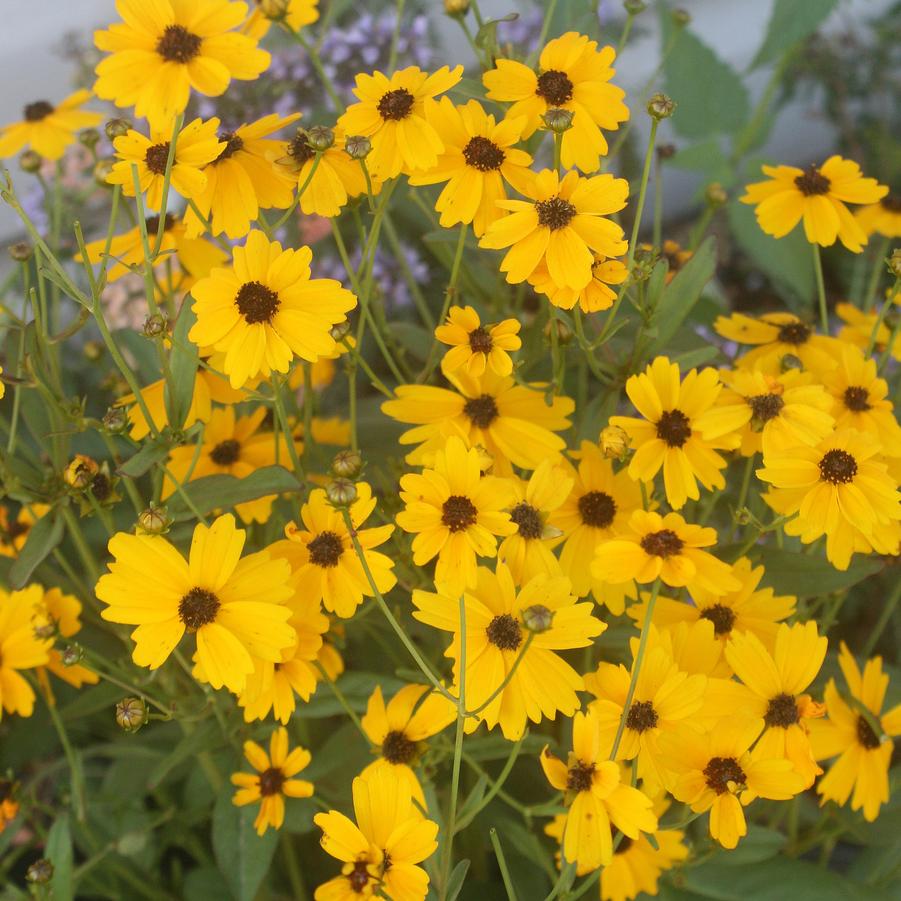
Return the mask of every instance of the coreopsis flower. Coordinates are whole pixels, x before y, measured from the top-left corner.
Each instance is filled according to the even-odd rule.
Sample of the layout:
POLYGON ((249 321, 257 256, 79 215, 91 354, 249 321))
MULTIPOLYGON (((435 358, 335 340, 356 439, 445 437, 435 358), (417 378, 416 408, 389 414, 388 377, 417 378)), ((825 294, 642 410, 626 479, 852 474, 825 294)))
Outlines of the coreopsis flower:
POLYGON ((616 72, 612 67, 616 54, 610 45, 599 49, 596 42, 575 32, 568 32, 549 42, 540 53, 538 72, 514 60, 496 59, 495 68, 482 75, 488 99, 512 103, 507 117, 526 116, 523 138, 528 138, 542 123, 542 115, 550 109, 564 109, 573 112, 572 127, 563 133, 561 160, 566 168, 578 167, 584 172, 595 172, 599 167, 600 157, 609 151, 602 129, 615 130, 629 118, 629 110, 624 103, 625 91, 609 82, 616 72))
POLYGON ((0 835, 6 828, 17 816, 19 812, 19 804, 15 796, 16 795, 17 783, 9 779, 0 777, 0 835))
POLYGON ((882 354, 891 342, 890 356, 896 360, 901 360, 901 333, 892 337, 893 329, 885 320, 879 322, 879 313, 875 310, 866 312, 849 303, 836 303, 835 312, 844 324, 839 330, 838 337, 839 342, 853 344, 865 352, 869 347, 875 331, 874 353, 882 354))
POLYGON ((236 528, 234 517, 229 514, 217 518, 210 527, 200 523, 195 527, 188 561, 164 536, 118 532, 109 540, 109 551, 114 559, 96 585, 96 596, 108 606, 100 614, 107 621, 138 626, 130 635, 135 642, 133 660, 140 666, 156 669, 166 661, 186 631, 196 634, 197 652, 196 658, 210 684, 217 689, 225 686, 234 693, 241 692, 254 668, 254 657, 279 662, 282 649, 294 643, 295 633, 288 623, 292 610, 283 603, 292 595, 289 564, 272 558, 266 549, 241 558, 246 532, 236 528))
MULTIPOLYGON (((668 266, 665 284, 669 284, 678 273, 693 256, 693 251, 684 248, 674 240, 666 239, 660 249, 660 258, 666 261, 668 266)), ((639 248, 651 252, 655 249, 650 245, 644 244, 639 248)))
POLYGON ((467 733, 475 731, 483 720, 490 730, 499 724, 505 739, 519 740, 529 720, 538 724, 543 718, 554 719, 558 711, 570 717, 581 706, 577 693, 583 688, 583 678, 555 652, 592 645, 592 640, 606 629, 606 625, 593 617, 591 603, 579 603, 571 593, 569 580, 564 577, 536 576, 518 591, 508 568, 499 562, 494 573, 486 567, 478 567, 476 585, 465 590, 465 678, 462 668, 460 599, 451 592, 436 593, 413 591, 414 617, 430 626, 453 633, 453 642, 444 654, 454 660, 454 690, 460 691, 461 679, 465 681, 465 710, 479 714, 465 719, 464 728, 467 733))
POLYGON ((14 155, 27 146, 42 157, 49 160, 57 160, 62 157, 67 147, 74 143, 79 130, 96 126, 102 121, 102 114, 80 109, 92 96, 89 90, 78 90, 56 105, 46 100, 39 100, 24 105, 21 121, 8 124, 0 127, 0 158, 6 158, 14 155))
POLYGON ((405 457, 409 464, 420 465, 441 448, 450 436, 461 436, 469 447, 483 447, 493 460, 493 472, 498 475, 511 474, 513 465, 526 469, 534 469, 545 459, 560 460, 566 442, 554 433, 569 428, 574 402, 566 396, 555 396, 549 405, 540 385, 530 388, 516 383, 512 377, 501 377, 489 368, 478 378, 472 378, 460 372, 446 375, 453 389, 421 385, 400 385, 395 390, 395 399, 386 401, 381 406, 382 412, 398 421, 416 426, 401 435, 399 443, 420 445, 405 457))
POLYGON ((260 39, 267 34, 273 20, 281 22, 292 32, 297 32, 302 28, 317 21, 319 17, 318 0, 276 0, 275 4, 269 0, 265 3, 261 0, 255 0, 250 12, 240 30, 256 39, 260 39), (270 14, 266 8, 267 4, 278 15, 270 14))
POLYGON ((509 354, 522 346, 519 336, 520 324, 516 319, 506 319, 497 324, 483 326, 477 312, 470 306, 462 307, 454 306, 449 309, 447 321, 435 328, 435 337, 442 343, 450 346, 442 361, 442 369, 446 374, 460 371, 477 380, 489 368, 497 375, 503 377, 512 374, 513 364, 509 354))
POLYGON ((546 777, 554 788, 564 793, 564 803, 568 806, 562 840, 562 851, 566 861, 575 862, 579 871, 586 872, 610 864, 613 854, 611 824, 630 839, 638 839, 640 832, 653 833, 657 831, 657 818, 652 811, 653 803, 643 792, 623 782, 620 764, 608 759, 610 748, 602 743, 596 711, 590 705, 586 713, 578 712, 573 718, 573 747, 566 762, 550 753, 546 745, 539 758, 546 777))
MULTIPOLYGON (((43 635, 50 634, 65 639, 71 638, 81 630, 81 620, 82 604, 75 596, 64 593, 57 587, 44 590, 37 584, 28 588, 32 605, 32 624, 37 634, 43 635)), ((39 668, 37 675, 45 691, 51 696, 47 673, 51 673, 76 688, 81 688, 85 684, 96 684, 99 680, 98 675, 82 664, 66 665, 63 661, 62 653, 52 646, 48 652, 48 660, 45 667, 39 668)))
MULTIPOLYGON (((250 124, 244 124, 234 130, 219 133, 220 151, 204 167, 205 185, 191 197, 202 218, 210 223, 213 236, 224 232, 230 239, 241 238, 249 232, 261 209, 284 209, 292 205, 294 181, 273 161, 285 154, 287 142, 268 137, 301 117, 299 113, 283 117, 272 113, 250 124)), ((189 208, 184 216, 189 236, 200 235, 206 228, 193 209, 189 208)))
POLYGON ((748 185, 742 202, 754 205, 758 224, 765 233, 780 238, 791 232, 802 218, 807 241, 830 247, 838 238, 845 247, 854 252, 861 252, 869 237, 845 204, 874 204, 888 194, 888 188, 879 184, 875 179, 864 177, 858 164, 835 155, 818 167, 812 163, 805 169, 785 165, 761 167, 770 180, 748 185))
POLYGON ((516 532, 504 538, 498 551, 498 559, 508 566, 517 585, 521 585, 540 574, 555 576, 561 574, 560 563, 551 549, 563 532, 551 523, 550 519, 565 502, 573 484, 573 479, 567 469, 546 459, 532 474, 528 482, 512 477, 510 481, 516 500, 510 510, 510 517, 517 528, 516 532))
POLYGON ((741 442, 736 432, 746 421, 746 411, 739 407, 721 407, 716 405, 723 387, 715 370, 708 368, 699 371, 692 368, 680 382, 679 365, 659 356, 648 365, 644 373, 632 376, 626 382, 626 392, 643 419, 620 416, 610 417, 610 424, 620 426, 628 433, 634 453, 627 469, 631 478, 650 483, 662 468, 667 500, 674 509, 681 509, 689 498, 696 501, 699 497, 698 480, 708 490, 725 488, 725 481, 722 472, 728 462, 716 451, 735 448, 741 442))
POLYGON ((434 126, 428 121, 425 111, 426 102, 456 85, 462 76, 463 67, 459 65, 451 69, 446 65, 430 75, 414 65, 398 70, 389 77, 380 72, 357 75, 353 92, 360 102, 350 105, 337 121, 346 135, 360 135, 370 139, 372 148, 366 160, 369 171, 382 180, 393 178, 402 173, 407 174, 434 168, 445 146, 434 126))
POLYGON ((637 508, 631 515, 626 526, 617 537, 604 541, 596 548, 591 571, 596 578, 616 584, 633 580, 641 584, 651 583, 658 578, 671 587, 686 587, 693 592, 696 586, 715 595, 738 589, 740 584, 727 565, 702 548, 715 545, 718 538, 714 529, 687 523, 679 514, 669 513, 664 516, 637 508))
POLYGON ((823 805, 830 800, 844 806, 850 797, 852 810, 861 810, 865 819, 871 823, 877 818, 880 807, 889 800, 889 785, 888 772, 894 748, 892 738, 901 734, 901 704, 883 713, 883 705, 890 678, 882 670, 882 659, 878 656, 867 661, 862 672, 847 646, 842 641, 839 656, 839 664, 852 699, 852 704, 839 691, 833 678, 828 681, 824 696, 827 718, 810 723, 811 742, 816 759, 824 760, 839 756, 816 785, 823 805))
POLYGON ((719 377, 727 388, 719 395, 718 405, 722 407, 740 406, 744 411, 745 423, 738 431, 741 439, 740 452, 743 456, 752 456, 762 450, 764 455, 799 444, 815 445, 833 429, 835 421, 830 413, 832 400, 812 373, 790 369, 784 372, 759 366, 751 369, 720 370, 719 377))
MULTIPOLYGON (((172 129, 169 125, 156 129, 152 129, 148 137, 133 129, 114 140, 117 160, 107 178, 108 183, 121 186, 123 193, 128 196, 135 196, 134 166, 137 168, 140 189, 145 196, 145 208, 157 211, 161 209, 166 169, 171 147, 172 129)), ((183 126, 177 135, 170 176, 171 188, 186 199, 193 199, 205 189, 207 182, 204 167, 215 159, 228 146, 217 137, 218 119, 213 118, 205 122, 198 118, 183 126)))
MULTIPOLYGON (((176 483, 183 484, 188 477, 193 480, 216 474, 230 475, 240 479, 250 475, 258 469, 289 459, 287 439, 282 432, 277 437, 271 432, 261 432, 260 428, 267 413, 267 407, 258 407, 251 415, 238 417, 233 405, 213 410, 205 428, 199 450, 196 443, 179 446, 172 449, 163 485, 162 499, 166 501, 176 490, 176 483)), ((243 523, 268 521, 275 495, 266 496, 235 505, 235 510, 243 523)), ((294 446, 303 449, 298 441, 294 446)))
POLYGON ((29 717, 34 709, 35 694, 27 680, 21 675, 21 671, 45 665, 49 662, 49 653, 53 643, 52 638, 41 638, 36 635, 32 619, 35 606, 40 600, 43 593, 40 586, 33 585, 18 591, 8 592, 0 588, 0 718, 3 712, 29 717))
POLYGON ((31 504, 27 506, 22 506, 14 516, 10 514, 10 509, 5 505, 0 505, 0 556, 9 557, 15 557, 25 544, 32 527, 38 519, 48 512, 50 507, 44 504, 31 504))
POLYGON ((367 766, 361 774, 364 779, 381 768, 391 768, 396 776, 407 783, 412 796, 422 808, 426 808, 426 801, 419 781, 413 769, 425 749, 425 740, 439 733, 457 717, 456 705, 446 697, 424 685, 411 684, 402 687, 386 705, 380 686, 376 686, 368 701, 366 712, 361 719, 362 728, 377 750, 378 758, 367 766))
POLYGON ((725 648, 725 657, 735 674, 749 690, 743 711, 753 716, 763 718, 765 728, 754 749, 764 757, 788 759, 805 781, 804 788, 809 787, 822 770, 815 762, 809 739, 809 720, 823 715, 825 708, 804 692, 817 676, 826 654, 828 641, 825 636, 818 636, 816 622, 811 621, 792 625, 782 624, 777 631, 774 653, 770 653, 754 634, 733 634, 725 648))
POLYGON ((444 449, 435 454, 433 466, 420 474, 408 473, 400 478, 400 496, 406 506, 396 517, 397 525, 415 536, 412 543, 414 565, 423 566, 437 556, 435 578, 436 584, 460 587, 476 585, 477 557, 495 557, 497 552, 497 536, 513 535, 516 528, 508 512, 513 493, 507 481, 497 477, 481 475, 479 452, 474 448, 467 449, 460 437, 450 437, 444 449))
POLYGON ((897 522, 901 519, 901 497, 897 482, 887 471, 886 464, 876 459, 881 445, 853 429, 842 429, 829 435, 814 447, 800 446, 769 455, 756 476, 773 487, 764 496, 764 500, 778 513, 792 518, 784 525, 785 533, 798 536, 805 545, 826 534, 826 556, 837 569, 847 569, 853 552, 897 553, 901 533, 897 522))
POLYGON ((415 805, 407 782, 391 768, 381 768, 368 776, 354 778, 352 788, 356 824, 343 814, 334 810, 314 815, 314 822, 323 832, 320 843, 325 851, 343 863, 341 875, 318 887, 314 894, 315 901, 355 901, 359 898, 375 897, 376 892, 394 901, 423 901, 428 893, 429 876, 419 865, 435 851, 438 825, 423 816, 415 805))
POLYGON ((508 117, 497 123, 475 98, 460 106, 455 106, 449 98, 443 97, 438 101, 431 101, 425 106, 426 118, 435 129, 444 146, 435 167, 411 175, 409 180, 412 185, 428 185, 446 182, 435 204, 436 211, 440 213, 439 224, 445 228, 471 223, 476 237, 483 235, 490 224, 505 215, 496 202, 507 198, 505 183, 521 193, 527 189, 534 176, 530 169, 531 155, 513 146, 520 141, 526 121, 525 117, 508 117))
POLYGON ((97 80, 94 87, 97 96, 120 107, 134 106, 136 116, 148 119, 154 128, 169 123, 186 108, 192 89, 205 96, 221 96, 232 79, 254 80, 270 65, 270 54, 258 48, 256 38, 235 32, 247 15, 247 4, 228 0, 159 0, 149 8, 135 0, 117 0, 116 9, 124 21, 94 33, 97 49, 109 53, 96 65, 97 80))
POLYGON ((556 171, 545 169, 537 174, 532 184, 521 192, 529 199, 498 201, 498 205, 511 213, 490 225, 479 242, 481 247, 492 249, 509 248, 499 268, 510 284, 525 282, 543 263, 552 282, 559 287, 581 292, 591 282, 596 255, 615 257, 626 253, 627 246, 622 228, 606 216, 624 209, 628 193, 628 181, 606 174, 584 178, 572 169, 561 179, 556 171))
POLYGON ((610 539, 626 528, 631 513, 642 506, 640 486, 630 478, 625 470, 615 472, 610 460, 605 458, 597 445, 587 440, 580 444, 578 470, 573 472, 574 481, 567 499, 550 517, 549 524, 563 532, 564 543, 560 555, 560 567, 572 582, 573 592, 581 598, 591 592, 598 602, 606 605, 615 616, 623 612, 625 602, 623 589, 616 586, 604 584, 592 576, 591 564, 595 551, 603 541, 610 539))
POLYGON ((554 306, 564 309, 571 309, 578 303, 581 311, 587 314, 606 310, 612 306, 617 294, 610 286, 623 284, 628 276, 628 271, 622 261, 595 254, 591 269, 591 279, 581 291, 575 291, 569 287, 561 287, 550 277, 546 263, 540 264, 529 277, 528 281, 536 291, 545 295, 554 306))
POLYGON ((242 247, 234 247, 232 267, 214 268, 209 276, 198 281, 191 290, 197 319, 188 336, 192 342, 224 352, 223 366, 233 388, 239 388, 257 375, 268 377, 272 372, 287 372, 295 355, 310 362, 334 353, 337 344, 328 329, 346 318, 346 314, 356 305, 356 297, 333 279, 310 279, 311 250, 307 247, 283 250, 280 243, 269 241, 262 232, 253 230, 242 247))
POLYGON ((877 202, 869 204, 856 210, 855 215, 857 222, 867 237, 876 234, 886 238, 896 238, 901 237, 901 195, 891 191, 877 202))
POLYGON ((661 747, 673 776, 669 789, 675 798, 688 804, 695 813, 710 811, 709 826, 711 836, 727 849, 735 849, 740 838, 748 833, 743 808, 758 797, 774 800, 787 800, 803 790, 805 778, 796 773, 790 760, 766 756, 757 748, 749 750, 764 726, 762 718, 733 715, 722 718, 711 732, 701 733, 689 726, 661 738, 661 747))
POLYGON ((232 774, 231 781, 238 788, 233 797, 233 803, 237 806, 259 803, 260 808, 254 823, 257 834, 262 836, 270 826, 277 830, 281 828, 285 814, 285 798, 306 798, 311 796, 314 788, 312 783, 294 777, 309 765, 311 758, 310 752, 299 746, 291 750, 287 730, 283 727, 278 727, 271 733, 269 754, 253 740, 244 742, 244 756, 254 769, 255 773, 240 772, 232 774))

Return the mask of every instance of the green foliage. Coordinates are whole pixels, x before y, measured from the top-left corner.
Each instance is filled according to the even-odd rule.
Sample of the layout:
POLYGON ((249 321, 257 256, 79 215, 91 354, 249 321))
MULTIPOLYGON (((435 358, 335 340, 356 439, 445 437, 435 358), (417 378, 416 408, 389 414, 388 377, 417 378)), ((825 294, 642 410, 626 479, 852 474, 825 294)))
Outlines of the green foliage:
POLYGON ((837 8, 839 0, 775 0, 764 40, 751 66, 758 67, 774 61, 786 51, 791 49, 815 31, 837 8))

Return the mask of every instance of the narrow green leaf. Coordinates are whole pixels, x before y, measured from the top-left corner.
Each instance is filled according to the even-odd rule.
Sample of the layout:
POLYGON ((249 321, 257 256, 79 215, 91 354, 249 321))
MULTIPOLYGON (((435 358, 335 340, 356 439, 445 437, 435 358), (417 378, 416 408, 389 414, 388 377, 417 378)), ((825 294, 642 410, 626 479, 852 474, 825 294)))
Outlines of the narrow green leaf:
POLYGON ((490 49, 496 46, 497 42, 497 26, 502 23, 516 21, 519 17, 519 13, 515 12, 511 12, 497 19, 485 21, 476 33, 474 40, 475 45, 481 49, 490 49))
POLYGON ((837 7, 839 0, 775 0, 764 40, 752 64, 752 69, 775 60, 785 51, 811 34, 822 24, 837 7))
POLYGON ((151 772, 146 783, 149 790, 153 790, 160 784, 167 774, 180 764, 193 757, 201 750, 208 748, 212 739, 218 732, 218 723, 213 719, 202 724, 192 732, 185 735, 175 747, 151 772))
POLYGON ((165 460, 169 452, 169 445, 164 439, 150 439, 131 457, 118 467, 117 473, 133 478, 142 476, 158 463, 165 460))
POLYGON ((883 561, 875 557, 856 557, 846 571, 837 570, 824 556, 803 554, 771 547, 760 547, 751 555, 766 567, 762 584, 772 587, 779 593, 790 594, 803 598, 818 596, 849 588, 884 568, 883 561))
POLYGON ((53 874, 49 886, 51 895, 54 901, 70 901, 74 900, 73 871, 73 847, 68 814, 63 814, 54 823, 49 832, 45 848, 45 857, 53 864, 53 874))
POLYGON ((193 394, 199 358, 198 347, 188 340, 188 332, 195 322, 196 317, 187 300, 182 305, 172 335, 172 348, 170 360, 170 368, 174 390, 170 392, 168 383, 164 391, 167 414, 170 425, 174 428, 181 428, 187 416, 193 394))
POLYGON ((470 866, 470 859, 463 859, 458 862, 451 873, 448 882, 445 894, 448 901, 456 901, 463 887, 464 882, 470 866))
POLYGON ((37 567, 53 550, 62 541, 64 526, 62 518, 56 515, 56 511, 51 511, 37 520, 31 529, 25 543, 10 570, 10 583, 15 590, 24 587, 37 567))

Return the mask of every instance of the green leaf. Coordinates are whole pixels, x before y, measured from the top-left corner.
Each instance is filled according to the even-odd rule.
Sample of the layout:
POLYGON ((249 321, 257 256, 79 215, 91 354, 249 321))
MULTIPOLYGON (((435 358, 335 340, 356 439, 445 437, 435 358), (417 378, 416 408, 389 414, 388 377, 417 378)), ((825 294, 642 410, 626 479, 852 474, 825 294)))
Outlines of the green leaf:
MULTIPOLYGON (((201 514, 205 515, 217 509, 224 509, 270 495, 302 492, 303 486, 294 475, 282 466, 274 465, 260 469, 243 479, 224 474, 217 474, 198 479, 183 486, 182 490, 201 514)), ((167 505, 169 514, 177 521, 191 519, 194 515, 181 493, 177 492, 170 499, 167 505)))
POLYGON ((156 439, 152 439, 144 443, 140 450, 118 467, 118 473, 132 478, 140 477, 150 470, 153 466, 165 460, 169 452, 169 444, 161 437, 156 439))
POLYGON ((734 133, 742 127, 748 118, 750 107, 748 93, 738 74, 690 31, 683 29, 677 34, 668 8, 661 3, 662 40, 665 47, 673 39, 675 44, 664 64, 666 92, 677 105, 671 121, 675 131, 686 138, 703 138, 722 133, 734 133))
POLYGON ((268 870, 278 842, 278 832, 270 828, 261 838, 256 833, 253 823, 258 810, 256 805, 237 807, 232 802, 232 792, 224 787, 217 798, 213 813, 212 828, 212 840, 215 858, 236 901, 252 901, 268 870))
POLYGON ((451 873, 446 888, 445 895, 448 901, 455 901, 463 887, 466 876, 470 866, 470 859, 463 859, 458 862, 451 873))
POLYGON ((755 825, 750 825, 747 836, 740 841, 737 848, 730 850, 718 850, 712 859, 715 863, 731 866, 737 866, 763 862, 776 856, 786 844, 787 840, 786 836, 778 831, 755 825))
POLYGON ((782 53, 811 34, 825 21, 838 5, 838 0, 776 0, 768 25, 765 38, 752 64, 754 68, 777 59, 782 53))
POLYGON ((62 517, 56 515, 56 511, 51 511, 42 517, 32 526, 25 543, 10 570, 10 583, 15 590, 24 587, 37 567, 63 539, 64 523, 62 517))
POLYGON ((214 719, 201 724, 195 731, 185 735, 166 757, 155 767, 147 778, 146 785, 149 790, 155 789, 163 780, 168 773, 180 764, 196 755, 199 751, 207 749, 210 745, 212 739, 218 732, 218 724, 214 719))
POLYGON ((771 547, 760 547, 750 554, 764 566, 766 571, 761 583, 771 587, 779 593, 791 594, 801 598, 814 597, 849 588, 884 568, 883 561, 875 557, 857 557, 846 571, 838 570, 822 556, 803 554, 771 547))
POLYGON ((74 899, 73 874, 73 851, 71 834, 68 814, 63 814, 54 823, 49 832, 45 848, 45 856, 53 864, 53 875, 50 882, 50 893, 54 901, 70 901, 74 899))
POLYGON ((678 151, 667 161, 667 165, 683 169, 702 173, 706 182, 717 181, 727 187, 735 181, 735 174, 734 169, 722 149, 720 138, 712 138, 706 141, 686 147, 678 151))
POLYGON ((197 318, 186 300, 182 305, 172 336, 172 349, 170 359, 170 369, 174 391, 170 392, 168 383, 164 390, 166 410, 169 422, 172 428, 181 428, 186 419, 193 395, 199 356, 198 347, 188 340, 188 333, 197 318))
POLYGON ((497 26, 502 23, 511 22, 516 21, 519 17, 519 13, 515 12, 511 12, 500 18, 485 21, 478 30, 475 36, 474 41, 475 45, 481 49, 491 49, 495 47, 497 43, 497 26))

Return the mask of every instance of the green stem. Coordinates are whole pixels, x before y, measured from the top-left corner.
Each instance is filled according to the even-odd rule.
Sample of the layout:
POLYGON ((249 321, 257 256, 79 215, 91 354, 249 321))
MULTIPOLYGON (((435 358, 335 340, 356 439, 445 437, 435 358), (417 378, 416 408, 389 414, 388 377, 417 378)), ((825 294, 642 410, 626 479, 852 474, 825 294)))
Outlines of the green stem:
POLYGON ((80 526, 71 508, 67 503, 60 506, 62 516, 78 553, 88 573, 90 584, 95 584, 99 577, 100 567, 91 549, 84 536, 80 526))
POLYGON ((885 261, 889 244, 889 239, 882 237, 877 246, 875 259, 872 266, 865 291, 862 307, 865 312, 869 312, 876 300, 880 279, 884 271, 885 261))
POLYGON ((396 0, 395 7, 396 7, 395 22, 390 49, 387 71, 389 75, 394 72, 396 66, 399 40, 401 30, 402 18, 405 4, 405 0, 396 0))
POLYGON ((306 50, 311 63, 332 103, 335 112, 339 113, 344 106, 331 79, 325 71, 317 49, 307 42, 301 34, 286 28, 287 33, 306 50))
POLYGON ((63 749, 69 768, 72 785, 73 801, 76 817, 79 822, 84 822, 86 809, 84 780, 81 766, 70 741, 64 724, 55 705, 49 698, 45 698, 47 708, 63 749))
POLYGON ((283 383, 273 375, 272 382, 274 408, 282 431, 284 433, 289 454, 295 474, 302 482, 305 477, 304 468, 297 453, 287 415, 285 408, 282 392, 283 383))
POLYGON ((315 665, 323 681, 327 683, 339 704, 352 721, 367 743, 371 744, 369 737, 365 730, 359 717, 350 705, 346 697, 335 681, 330 678, 328 674, 320 664, 316 661, 315 665))
POLYGON ((515 742, 502 770, 495 780, 489 780, 490 788, 475 806, 470 810, 456 824, 455 831, 458 832, 467 827, 475 818, 501 791, 518 757, 523 743, 529 731, 524 731, 523 735, 515 742))
POLYGON ((491 827, 489 831, 490 838, 496 857, 501 874, 507 896, 509 901, 518 901, 500 842, 495 828, 491 827))
POLYGON ((890 621, 901 598, 901 580, 898 579, 890 596, 883 606, 879 619, 871 630, 868 636, 861 654, 865 659, 870 657, 887 625, 890 621))
POLYGON ((508 686, 525 656, 533 640, 535 633, 529 632, 527 638, 504 679, 500 684, 484 702, 478 707, 471 711, 466 711, 467 716, 476 716, 488 707, 503 691, 508 686))
POLYGON ((811 244, 813 252, 814 268, 816 281, 819 311, 820 315, 821 327, 824 335, 828 335, 829 329, 828 315, 824 280, 820 250, 819 244, 815 242, 811 244))

